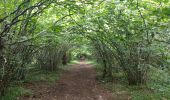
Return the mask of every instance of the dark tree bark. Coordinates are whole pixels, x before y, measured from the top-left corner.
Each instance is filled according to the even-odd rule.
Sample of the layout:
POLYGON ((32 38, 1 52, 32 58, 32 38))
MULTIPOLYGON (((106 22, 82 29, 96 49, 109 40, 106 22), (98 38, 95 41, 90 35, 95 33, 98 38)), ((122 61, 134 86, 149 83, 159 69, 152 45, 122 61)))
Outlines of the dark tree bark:
POLYGON ((63 56, 62 60, 62 64, 65 65, 67 65, 67 55, 66 52, 63 56))

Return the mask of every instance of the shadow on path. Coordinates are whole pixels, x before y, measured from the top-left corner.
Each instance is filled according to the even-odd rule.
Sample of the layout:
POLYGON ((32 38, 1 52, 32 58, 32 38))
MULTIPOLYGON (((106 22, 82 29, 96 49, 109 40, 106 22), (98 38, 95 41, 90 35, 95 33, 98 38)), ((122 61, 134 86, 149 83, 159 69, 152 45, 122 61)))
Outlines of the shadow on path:
POLYGON ((104 88, 99 82, 97 82, 95 78, 96 76, 95 70, 92 67, 92 65, 88 64, 84 61, 82 61, 77 64, 68 66, 70 67, 70 68, 64 72, 62 76, 60 78, 55 84, 51 86, 45 83, 37 83, 33 85, 28 86, 26 87, 33 90, 33 96, 31 97, 22 97, 21 100, 118 100, 115 95, 114 95, 109 91, 104 88))

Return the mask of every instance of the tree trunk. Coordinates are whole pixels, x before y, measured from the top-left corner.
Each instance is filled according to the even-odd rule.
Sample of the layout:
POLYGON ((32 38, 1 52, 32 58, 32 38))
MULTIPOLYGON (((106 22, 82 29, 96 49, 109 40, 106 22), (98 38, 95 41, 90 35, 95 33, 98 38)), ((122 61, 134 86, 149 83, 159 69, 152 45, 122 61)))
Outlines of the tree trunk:
POLYGON ((67 55, 66 52, 63 56, 62 60, 62 64, 65 65, 67 65, 67 55))

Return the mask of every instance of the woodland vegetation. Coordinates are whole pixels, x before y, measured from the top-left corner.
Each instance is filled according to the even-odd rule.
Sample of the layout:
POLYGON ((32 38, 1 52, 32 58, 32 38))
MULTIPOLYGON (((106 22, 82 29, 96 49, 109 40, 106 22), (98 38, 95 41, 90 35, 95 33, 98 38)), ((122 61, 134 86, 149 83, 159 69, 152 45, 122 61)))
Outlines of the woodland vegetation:
POLYGON ((128 86, 146 86, 150 89, 159 93, 160 100, 166 100, 170 99, 170 75, 170 0, 0 0, 0 97, 5 96, 11 86, 16 82, 24 82, 27 78, 27 74, 34 69, 52 72, 58 70, 63 65, 65 65, 71 61, 83 55, 90 60, 94 60, 98 63, 97 68, 100 69, 101 77, 103 79, 111 80, 117 73, 122 75, 125 82, 128 86))

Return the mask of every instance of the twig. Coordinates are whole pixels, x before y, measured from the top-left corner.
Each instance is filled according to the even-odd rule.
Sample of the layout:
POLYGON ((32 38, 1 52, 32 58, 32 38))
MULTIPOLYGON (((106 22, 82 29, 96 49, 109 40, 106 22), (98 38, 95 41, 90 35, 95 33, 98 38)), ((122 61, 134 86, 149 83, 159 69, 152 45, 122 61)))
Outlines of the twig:
POLYGON ((146 23, 144 16, 142 14, 141 10, 139 8, 139 4, 138 0, 137 1, 137 8, 140 15, 143 21, 146 31, 147 35, 147 39, 148 43, 150 43, 149 38, 149 34, 146 23))

